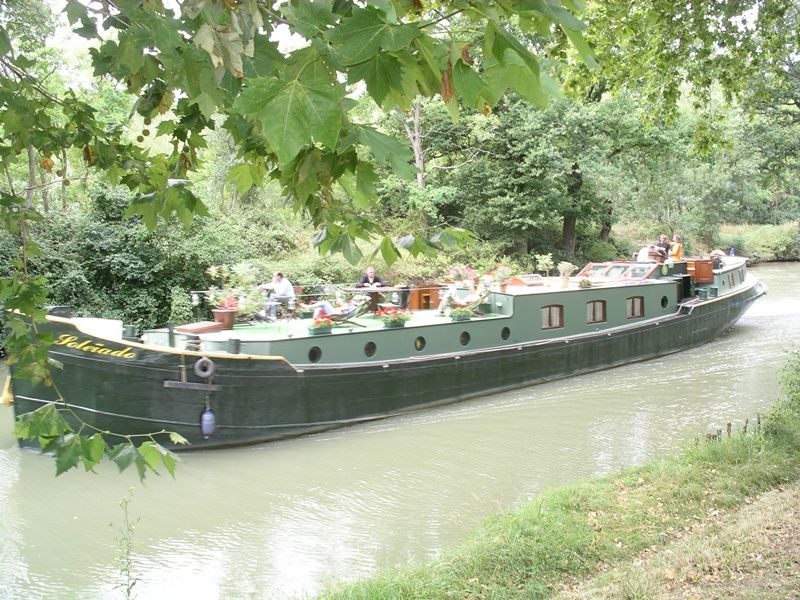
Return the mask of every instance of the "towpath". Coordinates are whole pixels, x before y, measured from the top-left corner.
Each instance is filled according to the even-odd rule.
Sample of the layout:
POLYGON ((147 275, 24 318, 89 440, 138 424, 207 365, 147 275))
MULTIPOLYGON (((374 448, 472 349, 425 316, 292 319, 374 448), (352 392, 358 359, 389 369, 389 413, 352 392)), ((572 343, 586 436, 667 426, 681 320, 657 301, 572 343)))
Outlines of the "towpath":
POLYGON ((686 528, 675 541, 665 548, 644 551, 628 563, 605 571, 588 580, 564 584, 562 593, 558 597, 563 600, 621 598, 706 600, 727 598, 769 600, 800 599, 800 484, 796 483, 766 492, 733 512, 713 511, 706 519, 686 528))

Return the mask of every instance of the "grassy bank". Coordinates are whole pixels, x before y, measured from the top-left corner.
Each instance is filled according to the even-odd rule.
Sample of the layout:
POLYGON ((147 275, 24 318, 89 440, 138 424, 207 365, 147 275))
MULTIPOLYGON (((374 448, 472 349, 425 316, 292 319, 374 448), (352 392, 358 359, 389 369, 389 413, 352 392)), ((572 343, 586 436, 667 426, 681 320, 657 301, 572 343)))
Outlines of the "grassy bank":
POLYGON ((795 483, 768 491, 734 511, 711 511, 705 520, 697 523, 664 547, 646 550, 633 560, 576 584, 567 584, 557 598, 561 600, 583 600, 603 598, 646 600, 684 598, 736 598, 740 600, 783 600, 800 597, 800 580, 797 576, 800 564, 800 483, 795 483))
POLYGON ((800 259, 800 225, 796 222, 791 222, 778 225, 726 225, 721 227, 719 234, 719 246, 726 248, 733 246, 738 255, 749 257, 753 262, 795 260, 800 259))
MULTIPOLYGON (((700 526, 708 536, 723 526, 713 518, 745 506, 762 492, 800 480, 800 360, 795 356, 785 382, 788 396, 767 415, 759 431, 735 432, 717 441, 704 440, 676 455, 599 479, 548 492, 513 513, 491 519, 482 530, 453 553, 429 565, 414 567, 323 593, 322 598, 360 599, 537 598, 553 596, 576 585, 583 579, 641 560, 642 554, 656 552, 700 526)), ((634 590, 623 591, 622 597, 642 597, 634 590)))

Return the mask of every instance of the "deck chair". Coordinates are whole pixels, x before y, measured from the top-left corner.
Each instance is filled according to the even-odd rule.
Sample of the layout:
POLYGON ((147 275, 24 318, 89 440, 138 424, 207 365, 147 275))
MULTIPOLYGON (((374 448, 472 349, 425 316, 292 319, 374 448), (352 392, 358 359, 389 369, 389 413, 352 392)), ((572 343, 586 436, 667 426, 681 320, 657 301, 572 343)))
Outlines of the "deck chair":
POLYGON ((484 289, 478 298, 473 302, 467 305, 475 314, 479 316, 483 316, 480 311, 480 307, 485 304, 491 292, 489 288, 484 288, 484 289))
POLYGON ((369 297, 366 297, 354 306, 353 310, 346 314, 335 314, 327 315, 333 322, 335 327, 336 326, 348 324, 360 327, 367 327, 364 325, 351 320, 369 312, 371 300, 369 297))
POLYGON ((480 308, 486 301, 491 292, 489 288, 484 288, 478 298, 469 303, 462 303, 457 301, 454 296, 450 295, 445 297, 444 302, 446 306, 442 308, 442 312, 446 308, 464 307, 468 308, 477 316, 484 316, 480 312, 480 308))

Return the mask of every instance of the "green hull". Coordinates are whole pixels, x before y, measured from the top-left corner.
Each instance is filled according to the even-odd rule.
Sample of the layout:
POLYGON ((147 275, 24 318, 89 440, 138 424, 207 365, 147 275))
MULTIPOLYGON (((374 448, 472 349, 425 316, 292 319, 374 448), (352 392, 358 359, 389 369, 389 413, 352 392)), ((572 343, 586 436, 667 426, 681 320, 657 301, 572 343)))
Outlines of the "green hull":
MULTIPOLYGON (((51 355, 65 366, 54 374, 59 388, 82 418, 100 429, 133 434, 165 430, 176 431, 190 441, 192 449, 213 448, 268 441, 311 433, 537 383, 669 354, 709 342, 731 326, 765 290, 755 281, 716 299, 678 306, 677 312, 623 326, 531 342, 510 341, 501 346, 395 359, 358 362, 292 365, 282 358, 188 352, 121 342, 89 340, 67 319, 52 319, 49 325, 57 339, 75 339, 74 343, 54 346, 51 355), (209 437, 202 436, 198 421, 207 401, 216 415, 216 431, 209 437), (217 371, 210 380, 196 376, 192 366, 203 356, 210 356, 217 371)), ((14 380, 15 412, 20 415, 56 399, 51 389, 14 380)), ((476 338, 503 326, 502 320, 475 320, 465 323, 449 323, 441 326, 469 332, 476 338)), ((416 335, 408 327, 385 335, 416 335)))

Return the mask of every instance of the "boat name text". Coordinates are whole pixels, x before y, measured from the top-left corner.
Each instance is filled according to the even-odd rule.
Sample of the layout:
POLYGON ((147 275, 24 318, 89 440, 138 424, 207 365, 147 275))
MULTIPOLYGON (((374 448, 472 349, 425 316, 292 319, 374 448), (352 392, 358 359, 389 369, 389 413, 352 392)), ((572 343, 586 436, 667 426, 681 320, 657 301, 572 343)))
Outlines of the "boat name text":
POLYGON ((102 343, 89 339, 79 340, 78 336, 63 334, 52 344, 57 345, 63 345, 70 348, 87 352, 124 358, 135 358, 135 354, 130 347, 115 350, 105 347, 102 343))

